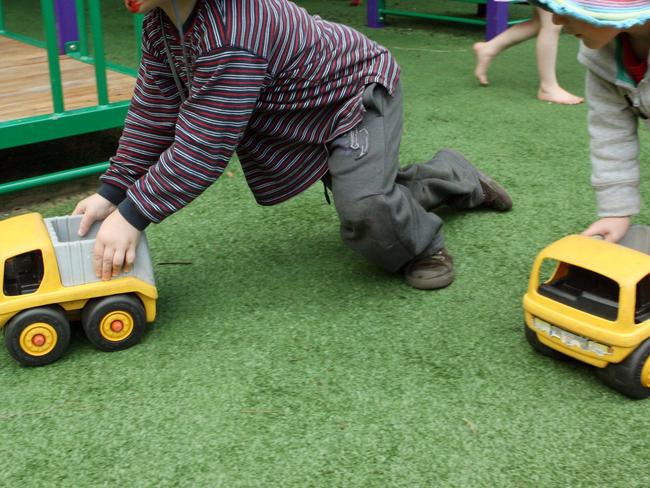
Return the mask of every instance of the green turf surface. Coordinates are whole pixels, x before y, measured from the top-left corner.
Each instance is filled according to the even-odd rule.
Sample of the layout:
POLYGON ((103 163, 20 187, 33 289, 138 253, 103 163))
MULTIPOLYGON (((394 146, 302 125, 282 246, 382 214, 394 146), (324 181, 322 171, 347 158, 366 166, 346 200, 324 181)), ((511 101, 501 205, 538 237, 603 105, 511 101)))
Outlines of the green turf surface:
MULTIPOLYGON (((366 263, 339 242, 335 209, 326 205, 319 185, 281 206, 266 208, 255 205, 236 163, 220 181, 186 209, 148 230, 160 295, 158 318, 141 345, 120 353, 98 353, 78 333, 67 356, 51 366, 29 369, 18 366, 3 349, 0 354, 0 444, 2 451, 0 486, 15 487, 439 487, 647 487, 650 401, 630 401, 599 383, 589 366, 551 361, 533 352, 524 340, 521 301, 535 254, 549 242, 584 228, 594 217, 594 199, 589 183, 585 106, 566 107, 537 102, 534 43, 522 44, 503 54, 493 65, 490 88, 479 88, 473 77, 472 43, 481 38, 481 29, 396 18, 384 31, 363 28, 363 12, 341 1, 300 1, 313 12, 351 23, 391 49, 404 69, 405 117, 402 163, 427 160, 439 147, 456 147, 510 190, 516 207, 507 215, 481 211, 458 214, 444 212, 447 244, 457 263, 457 279, 449 288, 434 292, 417 291, 366 263)), ((558 74, 565 88, 582 94, 583 70, 575 60, 576 40, 562 36, 558 74)), ((73 199, 61 203, 30 206, 49 216, 70 212, 73 199)), ((648 181, 644 176, 641 193, 649 199, 648 181)), ((649 222, 647 210, 636 221, 649 222)))

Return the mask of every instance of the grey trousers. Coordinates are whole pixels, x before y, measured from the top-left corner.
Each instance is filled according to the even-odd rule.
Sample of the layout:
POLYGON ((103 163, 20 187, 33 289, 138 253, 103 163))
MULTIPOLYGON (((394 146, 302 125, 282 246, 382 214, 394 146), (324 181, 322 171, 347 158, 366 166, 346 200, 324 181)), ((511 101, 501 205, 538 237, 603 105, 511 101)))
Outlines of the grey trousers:
POLYGON ((353 129, 327 144, 330 155, 328 160, 329 172, 325 180, 331 191, 340 222, 341 237, 346 244, 372 262, 389 271, 397 271, 415 257, 434 252, 443 248, 442 219, 430 210, 443 205, 458 209, 468 209, 480 206, 484 199, 476 168, 456 152, 441 149, 429 162, 399 168, 399 149, 403 124, 403 108, 401 86, 398 86, 392 98, 382 85, 373 84, 366 87, 363 96, 363 104, 366 110, 363 120, 353 129))

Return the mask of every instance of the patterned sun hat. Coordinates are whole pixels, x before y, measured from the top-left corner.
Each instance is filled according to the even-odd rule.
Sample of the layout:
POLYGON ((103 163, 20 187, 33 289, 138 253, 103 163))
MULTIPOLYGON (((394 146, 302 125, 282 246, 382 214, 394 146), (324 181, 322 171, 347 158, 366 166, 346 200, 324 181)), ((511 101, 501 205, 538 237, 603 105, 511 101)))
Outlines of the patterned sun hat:
POLYGON ((650 0, 530 0, 530 2, 544 9, 560 15, 567 15, 600 27, 611 27, 625 29, 644 24, 650 20, 650 0))

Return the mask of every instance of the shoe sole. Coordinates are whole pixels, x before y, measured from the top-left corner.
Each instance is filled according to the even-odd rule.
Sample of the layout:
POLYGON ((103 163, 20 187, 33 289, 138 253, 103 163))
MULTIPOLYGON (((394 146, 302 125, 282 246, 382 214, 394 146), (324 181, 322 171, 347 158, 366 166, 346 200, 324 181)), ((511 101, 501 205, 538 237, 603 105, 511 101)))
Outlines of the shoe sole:
POLYGON ((453 281, 455 277, 454 271, 453 270, 449 272, 431 279, 427 279, 405 276, 404 281, 410 286, 417 289, 426 290, 432 290, 444 288, 450 285, 453 281))

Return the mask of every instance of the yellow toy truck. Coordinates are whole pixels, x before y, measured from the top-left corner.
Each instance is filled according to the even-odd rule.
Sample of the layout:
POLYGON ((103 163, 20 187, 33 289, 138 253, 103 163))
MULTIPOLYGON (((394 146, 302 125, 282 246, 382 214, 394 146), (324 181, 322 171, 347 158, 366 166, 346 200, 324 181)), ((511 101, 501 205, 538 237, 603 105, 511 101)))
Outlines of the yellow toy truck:
POLYGON ((572 235, 559 240, 542 250, 536 258, 531 273, 528 290, 523 299, 526 338, 532 347, 543 354, 557 359, 571 357, 596 367, 600 377, 606 384, 631 398, 648 398, 650 391, 650 226, 633 226, 618 244, 580 235, 572 235))
POLYGON ((157 293, 146 239, 144 235, 138 246, 133 270, 107 281, 101 281, 93 272, 92 251, 99 224, 95 223, 86 236, 79 238, 78 233, 81 216, 56 217, 43 219, 40 214, 31 213, 7 219, 0 222, 0 328, 4 329, 5 342, 10 355, 23 365, 36 366, 52 363, 61 357, 68 347, 70 338, 70 321, 79 320, 89 341, 100 350, 111 351, 129 348, 141 339, 148 323, 155 319, 157 293))

